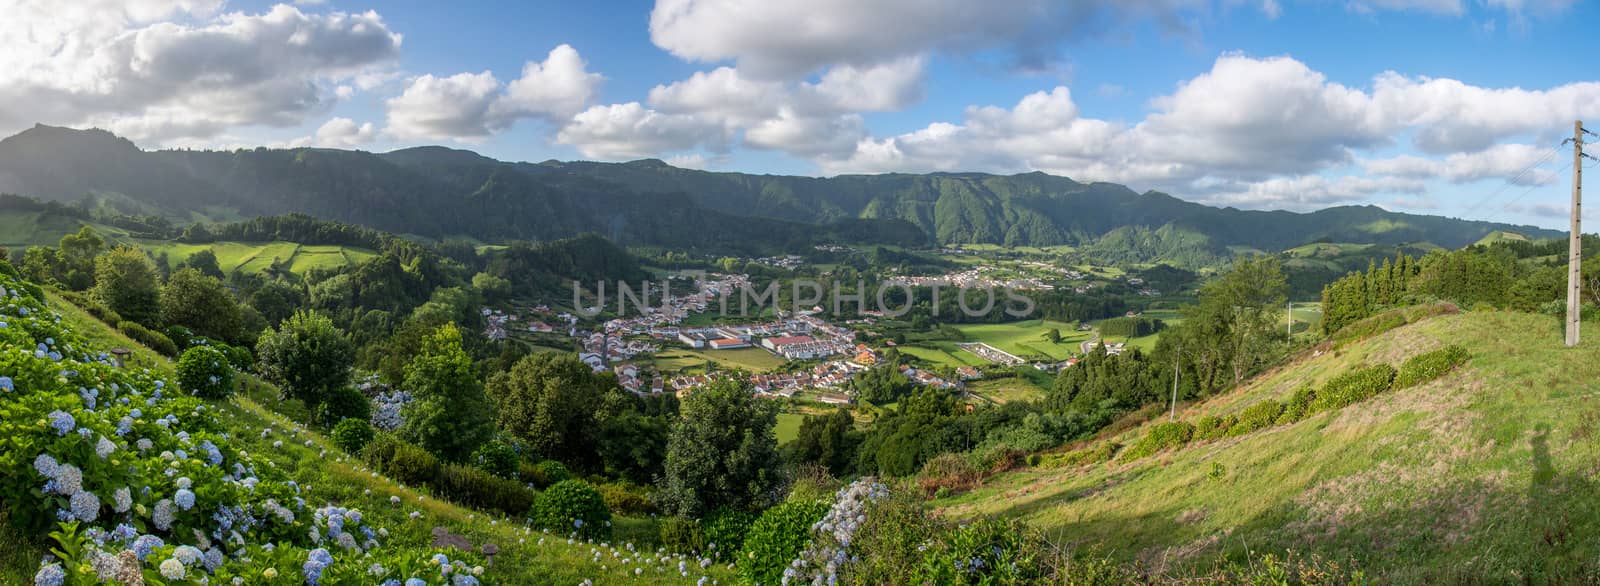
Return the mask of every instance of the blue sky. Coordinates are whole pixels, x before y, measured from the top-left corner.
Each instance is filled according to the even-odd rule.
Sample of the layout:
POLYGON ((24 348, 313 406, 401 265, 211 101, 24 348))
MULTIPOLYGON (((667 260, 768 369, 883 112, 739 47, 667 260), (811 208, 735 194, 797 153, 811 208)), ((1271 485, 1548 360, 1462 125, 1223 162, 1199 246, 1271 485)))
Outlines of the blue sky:
POLYGON ((212 0, 131 0, 62 11, 38 0, 0 0, 12 17, 0 30, 0 102, 0 131, 8 134, 35 122, 109 128, 147 147, 325 146, 380 151, 424 144, 458 146, 506 160, 663 158, 676 164, 718 170, 819 175, 900 171, 1044 171, 1085 180, 1113 181, 1219 205, 1303 210, 1345 204, 1371 204, 1408 211, 1563 227, 1571 156, 1554 150, 1579 115, 1600 121, 1600 89, 1592 56, 1600 7, 1570 0, 1140 1, 949 0, 689 0, 565 2, 390 2, 339 0, 293 4, 212 0))

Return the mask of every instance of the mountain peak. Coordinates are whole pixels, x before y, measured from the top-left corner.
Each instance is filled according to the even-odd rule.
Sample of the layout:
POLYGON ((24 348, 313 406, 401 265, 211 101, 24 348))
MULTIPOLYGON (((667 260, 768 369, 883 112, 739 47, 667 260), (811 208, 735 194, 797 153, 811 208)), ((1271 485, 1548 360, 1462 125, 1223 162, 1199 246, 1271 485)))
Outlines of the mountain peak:
POLYGON ((81 153, 92 153, 102 156, 114 154, 123 155, 142 152, 135 144, 106 130, 96 128, 82 129, 36 124, 32 127, 0 141, 0 153, 11 154, 24 154, 31 150, 38 152, 50 151, 59 152, 64 149, 81 153))

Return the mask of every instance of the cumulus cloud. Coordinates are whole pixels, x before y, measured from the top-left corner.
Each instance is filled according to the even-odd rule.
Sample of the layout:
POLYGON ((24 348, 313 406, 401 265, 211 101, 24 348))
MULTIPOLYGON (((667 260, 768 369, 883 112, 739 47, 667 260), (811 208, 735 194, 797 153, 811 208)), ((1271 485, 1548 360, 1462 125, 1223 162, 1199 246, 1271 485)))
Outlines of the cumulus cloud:
POLYGON ((935 122, 920 130, 894 136, 862 138, 847 156, 826 152, 815 158, 825 173, 954 170, 1005 172, 1037 170, 1088 180, 1115 181, 1242 205, 1302 205, 1350 200, 1382 192, 1413 193, 1426 179, 1440 178, 1459 183, 1493 179, 1538 186, 1555 180, 1545 169, 1520 173, 1550 151, 1545 145, 1500 143, 1517 137, 1537 138, 1575 118, 1600 117, 1600 83, 1573 83, 1545 90, 1482 88, 1447 79, 1413 78, 1389 72, 1376 75, 1370 89, 1342 85, 1290 57, 1255 58, 1230 53, 1217 59, 1210 70, 1179 84, 1173 93, 1150 100, 1151 113, 1130 125, 1083 116, 1066 87, 1028 95, 1012 107, 967 107, 961 123, 935 122), (1407 141, 1425 156, 1357 160, 1357 154, 1395 145, 1407 141), (1370 181, 1325 178, 1323 173, 1358 162, 1373 176, 1370 181))
POLYGON ((13 0, 0 5, 0 70, 0 132, 9 132, 36 122, 101 125, 133 138, 157 142, 215 136, 230 127, 246 125, 293 126, 324 110, 337 100, 336 82, 389 65, 397 55, 402 36, 390 31, 377 12, 311 14, 289 5, 278 5, 261 14, 219 13, 221 3, 214 0, 57 3, 34 0, 13 0))
POLYGON ((373 141, 377 136, 377 129, 371 122, 357 123, 350 118, 336 117, 327 121, 316 130, 314 135, 290 141, 286 146, 290 148, 312 146, 334 148, 347 148, 362 145, 373 141))
POLYGON ((563 121, 582 111, 593 99, 604 77, 587 71, 585 62, 574 48, 563 44, 552 49, 544 61, 526 63, 519 78, 505 85, 488 70, 478 73, 460 73, 446 77, 423 75, 411 80, 402 94, 387 101, 387 132, 399 138, 472 141, 483 139, 525 118, 538 118, 553 122, 563 121))
POLYGON ((586 156, 599 159, 631 159, 649 157, 662 153, 689 149, 704 145, 718 151, 726 150, 728 139, 726 127, 720 123, 691 115, 665 113, 646 108, 636 101, 623 104, 593 106, 575 116, 570 123, 561 129, 557 137, 557 142, 573 145, 586 156))
POLYGON ((983 3, 964 0, 884 0, 868 2, 853 0, 658 0, 650 16, 651 41, 682 59, 707 62, 735 61, 741 70, 758 77, 795 78, 834 64, 866 67, 940 50, 962 52, 998 48, 1013 52, 1022 67, 1040 67, 1056 59, 1056 47, 1066 41, 1099 32, 1126 21, 1151 18, 1168 29, 1184 29, 1184 13, 1206 7, 1204 0, 1083 0, 1067 2, 1048 0, 995 0, 983 3))

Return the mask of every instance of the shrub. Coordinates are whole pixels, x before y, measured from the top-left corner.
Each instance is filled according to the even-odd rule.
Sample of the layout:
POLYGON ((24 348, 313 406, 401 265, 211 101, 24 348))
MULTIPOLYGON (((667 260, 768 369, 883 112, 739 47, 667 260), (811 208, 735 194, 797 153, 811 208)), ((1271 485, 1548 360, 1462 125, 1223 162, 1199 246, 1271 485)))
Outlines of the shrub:
POLYGON ((572 475, 565 465, 558 461, 546 460, 533 464, 529 470, 523 470, 524 480, 542 489, 572 478, 572 475))
POLYGON ((1308 385, 1297 390, 1284 405, 1284 410, 1276 421, 1276 425, 1285 425, 1299 421, 1308 415, 1310 404, 1315 400, 1316 390, 1308 385))
POLYGON ((683 553, 698 553, 706 548, 706 538, 699 522, 695 520, 676 516, 663 518, 659 526, 659 535, 662 546, 669 551, 683 553))
POLYGON ((235 372, 222 351, 209 346, 196 346, 184 351, 177 364, 177 371, 180 387, 191 395, 209 399, 224 399, 233 392, 235 387, 235 372))
POLYGON ((160 354, 170 357, 177 357, 178 349, 171 339, 160 333, 152 331, 133 321, 123 321, 118 323, 117 328, 125 335, 137 342, 146 346, 160 354))
POLYGON ((741 549, 747 533, 756 519, 755 515, 743 510, 724 507, 715 510, 702 521, 702 527, 707 543, 707 549, 714 557, 725 558, 741 549))
POLYGON ((346 451, 353 454, 359 454, 366 445, 374 439, 374 431, 368 422, 358 419, 344 419, 333 428, 332 437, 334 443, 346 451))
POLYGON ((738 561, 738 568, 748 581, 757 584, 778 584, 782 582, 783 571, 802 551, 810 539, 812 525, 821 520, 830 507, 827 503, 815 501, 788 501, 767 510, 752 524, 745 538, 738 561))
POLYGON ((254 367, 255 361, 255 357, 249 348, 244 346, 235 346, 218 344, 216 347, 223 352, 234 369, 240 372, 248 372, 254 367))
POLYGON ((1465 348, 1457 345, 1450 345, 1443 348, 1414 356, 1403 363, 1394 381, 1393 387, 1397 389, 1404 388, 1424 383, 1439 378, 1456 366, 1465 362, 1470 357, 1465 348))
POLYGON ((494 440, 484 444, 474 451, 471 457, 473 465, 492 475, 502 478, 515 479, 519 468, 519 456, 513 448, 505 443, 498 440, 494 440))
POLYGON ((588 483, 581 480, 565 480, 551 486, 536 497, 528 516, 535 525, 562 533, 574 533, 586 539, 608 539, 611 532, 610 521, 611 515, 600 492, 588 483))
POLYGON ((1094 446, 1057 454, 1048 455, 1041 461, 1041 466, 1045 468, 1054 468, 1080 466, 1103 463, 1111 460, 1120 446, 1113 442, 1103 442, 1094 446))
POLYGON ((854 533, 850 546, 853 561, 846 566, 838 582, 842 584, 887 584, 908 583, 908 577, 920 566, 925 548, 940 533, 941 525, 927 514, 920 499, 909 491, 897 491, 888 497, 869 502, 866 506, 865 520, 854 533))
POLYGON ((1028 584, 1045 581, 1048 555, 1038 535, 1019 519, 984 519, 942 533, 923 553, 920 565, 913 570, 911 583, 948 585, 969 584, 1028 584))
POLYGON ((1124 452, 1118 460, 1123 461, 1130 461, 1144 457, 1170 447, 1180 447, 1186 444, 1192 439, 1195 427, 1188 422, 1178 421, 1157 424, 1137 443, 1124 452))
POLYGON ((1386 364, 1378 365, 1359 369, 1339 375, 1330 380, 1316 395, 1309 407, 1308 413, 1314 413, 1332 409, 1337 409, 1372 397, 1389 389, 1397 373, 1394 368, 1386 364))
POLYGON ((1343 342, 1368 338, 1402 326, 1408 323, 1407 314, 1404 309, 1391 310, 1356 321, 1344 326, 1331 336, 1335 341, 1343 342))
POLYGON ((179 351, 183 351, 195 344, 194 333, 188 328, 178 325, 174 325, 164 329, 164 335, 174 342, 179 351))
POLYGON ((1284 406, 1275 400, 1268 399, 1255 404, 1240 412, 1236 423, 1227 430, 1227 434, 1232 437, 1273 426, 1284 411, 1284 406))
POLYGON ((601 484, 597 488, 600 492, 608 509, 619 514, 636 515, 648 515, 656 512, 656 508, 652 500, 648 488, 632 484, 624 481, 601 484))
POLYGON ((537 499, 533 491, 517 481, 499 478, 477 468, 455 464, 441 464, 437 477, 429 482, 440 496, 463 505, 500 511, 510 515, 516 515, 528 511, 537 499))
POLYGON ((938 455, 926 462, 918 475, 917 481, 925 495, 932 495, 942 489, 950 491, 965 491, 976 487, 983 477, 983 471, 961 454, 952 452, 938 455))
POLYGON ((1236 425, 1238 419, 1234 416, 1219 416, 1209 415, 1200 418, 1196 423, 1195 439, 1206 440, 1215 440, 1226 436, 1229 429, 1236 425))
POLYGON ((405 484, 418 485, 425 485, 431 482, 438 476, 440 465, 436 457, 419 447, 384 433, 368 445, 364 452, 365 460, 380 472, 405 484))
POLYGON ((330 426, 345 419, 354 419, 369 420, 371 416, 371 402, 358 390, 352 387, 341 387, 327 394, 315 408, 314 420, 330 426))

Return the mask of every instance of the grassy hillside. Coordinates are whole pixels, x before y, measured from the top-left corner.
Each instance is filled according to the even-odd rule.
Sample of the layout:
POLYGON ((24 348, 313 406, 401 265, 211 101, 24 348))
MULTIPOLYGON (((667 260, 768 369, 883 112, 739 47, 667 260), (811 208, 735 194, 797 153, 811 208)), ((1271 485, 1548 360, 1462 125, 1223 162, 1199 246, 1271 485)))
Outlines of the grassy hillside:
POLYGON ((154 254, 167 253, 169 265, 174 266, 195 253, 209 249, 217 256, 219 266, 226 273, 237 271, 248 273, 267 270, 275 263, 287 263, 289 270, 295 273, 304 273, 317 268, 333 268, 362 261, 375 255, 371 250, 350 246, 306 245, 283 241, 258 243, 229 241, 201 244, 194 244, 165 241, 135 240, 134 243, 154 254))
MULTIPOLYGON (((975 491, 936 501, 943 514, 958 517, 990 512, 1025 518, 1065 543, 1101 542, 1114 556, 1169 568, 1251 550, 1292 549, 1338 559, 1351 558, 1381 581, 1424 583, 1583 582, 1600 570, 1600 485, 1600 444, 1595 441, 1599 423, 1600 327, 1585 323, 1586 346, 1563 348, 1559 321, 1538 315, 1491 312, 1441 316, 1341 348, 1311 352, 1231 393, 1181 410, 1180 419, 1237 412, 1262 399, 1283 399, 1303 384, 1318 384, 1363 364, 1399 364, 1410 356, 1456 343, 1470 351, 1470 361, 1440 379, 1288 424, 1222 440, 1202 441, 1132 462, 1012 473, 996 477, 975 491)), ((1116 441, 1126 445, 1145 433, 1148 426, 1123 433, 1116 441)))
MULTIPOLYGON (((575 584, 589 579, 597 583, 692 583, 704 576, 727 583, 734 572, 723 566, 700 567, 697 558, 655 553, 656 528, 653 519, 614 517, 614 543, 604 544, 573 543, 563 536, 547 535, 525 526, 522 520, 475 511, 436 499, 427 491, 403 486, 366 468, 357 459, 342 453, 327 438, 271 410, 283 405, 274 400, 267 404, 238 395, 228 402, 213 402, 224 428, 236 446, 300 485, 308 502, 329 502, 364 511, 367 525, 384 527, 390 534, 384 541, 385 548, 428 548, 434 527, 444 527, 478 545, 491 541, 502 549, 483 577, 487 583, 516 584, 575 584)), ((128 339, 57 296, 50 295, 49 307, 62 315, 61 325, 83 337, 93 348, 134 348, 128 368, 146 368, 164 375, 171 375, 171 363, 128 339)), ((0 584, 31 583, 46 548, 44 541, 18 532, 10 526, 0 525, 0 584)), ((272 398, 277 393, 268 386, 258 398, 272 398)), ((455 558, 453 550, 439 549, 455 558)))

